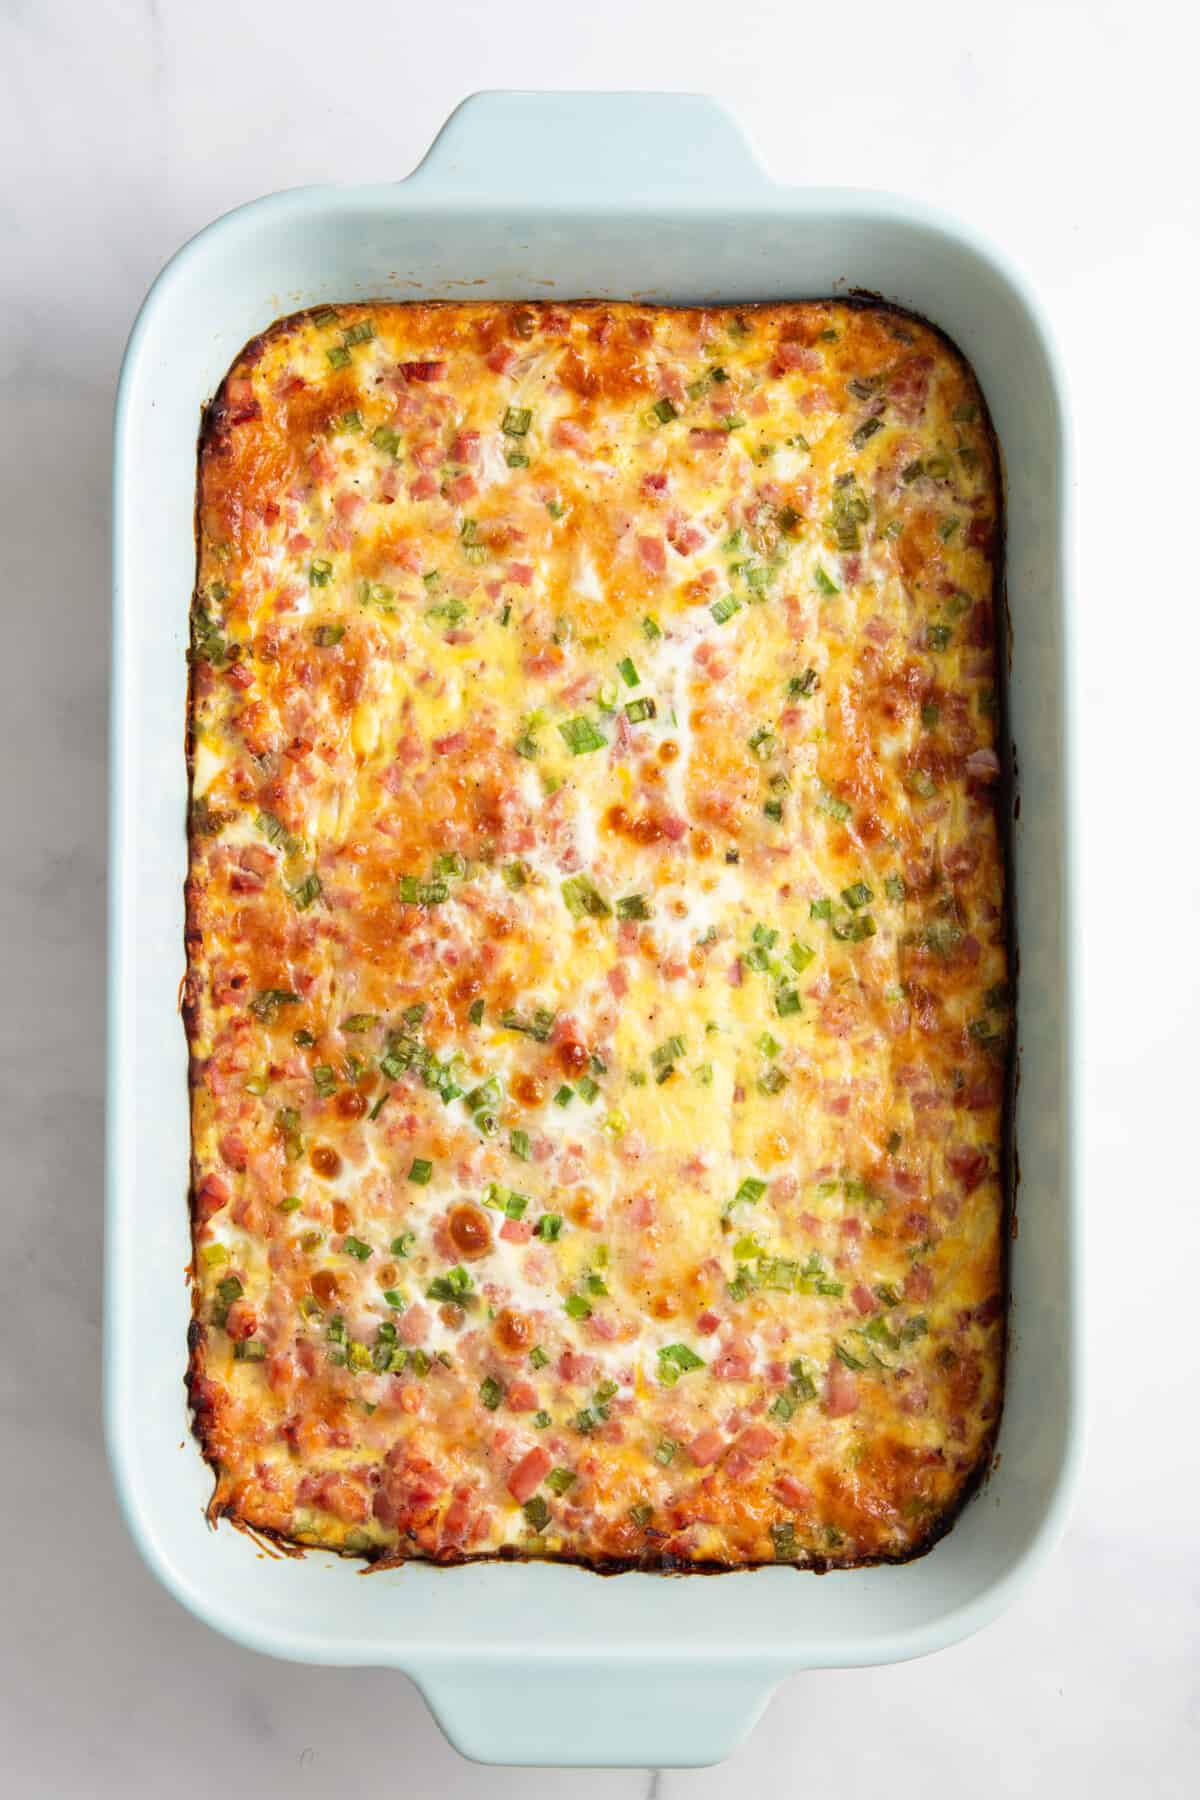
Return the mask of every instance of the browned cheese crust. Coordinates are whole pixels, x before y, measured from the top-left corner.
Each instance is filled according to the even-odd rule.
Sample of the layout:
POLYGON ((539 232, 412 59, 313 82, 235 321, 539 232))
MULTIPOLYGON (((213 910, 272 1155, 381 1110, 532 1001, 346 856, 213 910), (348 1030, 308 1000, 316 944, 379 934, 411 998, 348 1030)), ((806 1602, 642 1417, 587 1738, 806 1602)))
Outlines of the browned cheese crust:
POLYGON ((192 1081, 194 1301, 189 1382, 196 1432, 217 1476, 212 1512, 297 1543, 393 1559, 536 1555, 610 1568, 835 1567, 918 1555, 946 1529, 987 1465, 1001 1405, 1004 1337, 1005 1088, 1010 1012, 996 685, 1000 478, 982 398, 962 357, 929 326, 881 305, 829 302, 696 310, 627 305, 346 305, 282 321, 243 351, 207 413, 200 450, 197 587, 192 616, 186 1014, 192 1081))

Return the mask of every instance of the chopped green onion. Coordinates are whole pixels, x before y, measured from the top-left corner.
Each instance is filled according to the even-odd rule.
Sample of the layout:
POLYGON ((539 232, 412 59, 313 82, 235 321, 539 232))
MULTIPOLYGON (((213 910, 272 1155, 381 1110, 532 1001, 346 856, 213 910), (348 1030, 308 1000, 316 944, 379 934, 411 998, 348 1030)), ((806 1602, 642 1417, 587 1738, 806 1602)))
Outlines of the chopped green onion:
POLYGON ((793 940, 788 951, 788 959, 797 972, 803 972, 815 958, 815 951, 809 946, 793 940))
POLYGON ((258 1018, 267 1023, 273 1022, 281 1006, 300 1003, 300 995, 294 991, 278 989, 261 990, 251 1002, 249 1010, 258 1018))
POLYGON ((885 878, 885 892, 889 900, 899 904, 904 902, 906 895, 906 889, 904 881, 899 875, 891 874, 885 878))
POLYGON ((663 634, 658 621, 651 615, 647 615, 642 622, 643 633, 648 641, 654 641, 661 638, 663 634))
POLYGON ((676 407, 670 399, 664 396, 655 403, 651 410, 654 416, 660 424, 665 424, 677 419, 679 415, 676 407))
POLYGON ((530 466, 530 458, 523 451, 511 450, 506 453, 505 460, 508 467, 513 468, 526 468, 530 466))
POLYGON ((641 893, 635 894, 618 899, 616 903, 616 915, 620 921, 634 920, 641 921, 648 920, 652 915, 651 907, 645 895, 641 893))
POLYGON ((570 877, 562 883, 561 893, 569 912, 577 919, 586 916, 597 918, 610 916, 611 908, 587 877, 581 874, 570 877))
POLYGON ((358 321, 343 333, 343 341, 346 346, 351 347, 372 339, 375 335, 375 329, 372 319, 366 318, 358 321))
POLYGON ((312 1070, 314 1084, 320 1097, 325 1098, 329 1097, 335 1089, 337 1084, 336 1077, 331 1066, 327 1065, 318 1065, 312 1070))
POLYGON ((576 1084, 576 1091, 586 1103, 591 1104, 601 1092, 597 1083, 588 1076, 584 1076, 576 1084))
POLYGON ((792 1520, 774 1522, 770 1528, 775 1555, 778 1560, 793 1560, 800 1552, 795 1540, 795 1528, 792 1520))
POLYGON ((798 1014, 802 1009, 802 1000, 797 990, 793 987, 781 986, 778 990, 776 996, 776 1010, 778 1015, 782 1017, 798 1014))
POLYGON ((561 1497, 566 1494, 576 1480, 576 1474, 572 1471, 561 1466, 550 1469, 545 1478, 545 1483, 557 1496, 561 1497))
POLYGON ((343 1239, 343 1252, 360 1261, 366 1261, 373 1253, 371 1247, 355 1236, 349 1235, 343 1239))
POLYGON ((530 1161, 530 1141, 528 1133, 520 1129, 515 1129, 510 1131, 509 1137, 510 1149, 519 1160, 530 1161))
POLYGON ((760 1053, 770 1058, 777 1055, 781 1047, 777 1040, 768 1032, 763 1032, 757 1040, 756 1047, 760 1053))
POLYGON ((652 719, 656 716, 656 701, 650 697, 640 697, 626 704, 625 710, 629 723, 639 723, 652 719))
POLYGON ((322 891, 320 879, 315 871, 311 871, 297 887, 288 889, 288 896, 297 911, 304 911, 319 897, 322 891))
POLYGON ((832 579, 822 565, 817 565, 814 574, 814 585, 820 593, 826 596, 836 595, 841 591, 838 585, 832 579))
POLYGON ((408 1180, 417 1185, 429 1185, 434 1167, 430 1160, 421 1158, 414 1158, 408 1173, 408 1180))
POLYGON ((727 595, 712 604, 709 609, 714 621, 719 624, 723 624, 733 617, 741 608, 740 603, 731 595, 727 595))
POLYGON ((371 438, 372 445, 381 451, 395 458, 399 455, 401 439, 398 433, 386 426, 380 425, 373 432, 371 438))
POLYGON ((768 1097, 778 1094, 787 1084, 788 1078, 785 1072, 773 1063, 757 1079, 756 1086, 760 1093, 768 1097))
POLYGON ((484 1000, 480 999, 473 1002, 468 1012, 469 1022, 477 1026, 481 1024, 484 1016, 485 1005, 484 1000))
POLYGON ((541 1345, 534 1345, 529 1354, 530 1364, 536 1369, 541 1369, 549 1364, 550 1359, 547 1353, 541 1345))
POLYGON ((783 812, 783 803, 781 799, 771 798, 764 802, 763 811, 764 815, 777 823, 782 822, 783 812))
POLYGON ((315 560, 309 566, 308 577, 310 586, 317 587, 328 586, 332 578, 333 566, 329 560, 315 560))
POLYGON ((680 1372, 688 1372, 705 1366, 704 1360, 687 1346, 681 1343, 660 1347, 657 1353, 659 1360, 675 1366, 680 1372))
POLYGON ((509 406, 504 413, 502 421, 502 432, 508 437, 521 438, 528 434, 532 421, 532 409, 509 406))
POLYGON ((550 1521, 551 1515, 549 1505, 543 1496, 535 1495, 523 1505, 522 1510, 526 1519, 535 1532, 541 1532, 550 1521))
POLYGON ((479 1389, 479 1397, 483 1405, 489 1410, 496 1410, 499 1406, 504 1394, 504 1389, 500 1382, 491 1376, 487 1376, 481 1383, 479 1389))
POLYGON ((446 1275, 437 1277, 431 1282, 427 1290, 427 1297, 441 1301, 460 1302, 465 1298, 473 1295, 474 1285, 470 1276, 462 1266, 458 1265, 448 1271, 446 1275))
POLYGON ((383 1293, 383 1299, 390 1308, 397 1311, 403 1311, 407 1304, 397 1289, 385 1289, 383 1293))
POLYGON ((631 658, 625 656, 618 664, 618 670, 625 684, 630 687, 638 686, 640 678, 636 667, 631 658))
POLYGON ((564 1218, 560 1215, 548 1213, 541 1216, 535 1228, 535 1234, 544 1241, 551 1242, 555 1241, 560 1237, 564 1218))
POLYGON ((853 433, 851 441, 855 448, 862 449, 874 434, 883 428, 884 420, 877 416, 872 416, 863 421, 853 433))
POLYGON ((860 881, 842 889, 841 897, 845 904, 852 909, 858 909, 868 904, 873 898, 872 892, 866 884, 860 881))
POLYGON ((662 1466, 668 1466, 674 1458, 679 1448, 678 1442, 665 1436, 659 1440, 654 1453, 655 1461, 662 1466))
POLYGON ((925 642, 928 649, 938 652, 944 651, 948 647, 952 634, 952 628, 944 624, 932 624, 927 627, 925 635, 925 642))
POLYGON ((554 1096, 555 1104, 564 1108, 571 1103, 574 1097, 574 1091, 568 1086, 564 1084, 559 1087, 554 1096))
POLYGON ((608 741, 591 720, 581 715, 559 724, 558 729, 572 755, 581 755, 606 747, 608 741))
POLYGON ((570 1295, 564 1303, 564 1309, 570 1317, 579 1320, 585 1320, 591 1317, 592 1309, 587 1299, 580 1295, 570 1295))
POLYGON ((815 803, 818 810, 837 821, 841 822, 846 820, 850 815, 851 809, 848 803, 836 796, 826 789, 822 789, 815 803))
POLYGON ((343 346, 333 346, 326 349, 326 356, 331 366, 335 369, 340 369, 349 365, 351 360, 349 351, 343 346))
POLYGON ((759 1178, 747 1177, 741 1183, 734 1197, 736 1202, 756 1203, 762 1199, 767 1190, 767 1183, 759 1178))

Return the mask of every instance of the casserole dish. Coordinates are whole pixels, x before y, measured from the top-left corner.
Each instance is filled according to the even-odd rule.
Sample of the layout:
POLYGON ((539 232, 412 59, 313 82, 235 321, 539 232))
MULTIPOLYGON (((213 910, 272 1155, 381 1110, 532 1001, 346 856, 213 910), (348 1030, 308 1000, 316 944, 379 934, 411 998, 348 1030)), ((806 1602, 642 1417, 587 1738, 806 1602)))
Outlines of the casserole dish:
POLYGON ((303 1661, 397 1666, 413 1676, 457 1747, 485 1761, 552 1764, 695 1765, 722 1757, 750 1727, 778 1678, 799 1668, 887 1662, 940 1648, 996 1615, 1060 1530, 1078 1449, 1078 1327, 1071 1169, 1068 703, 1066 663, 1067 478, 1061 393, 1042 324, 1018 280, 966 234, 906 204, 869 194, 787 191, 765 180, 733 126, 712 102, 684 95, 479 95, 455 113, 420 170, 401 187, 298 191, 255 203, 211 227, 176 257, 151 291, 128 348, 117 407, 114 530, 114 653, 106 1413, 116 1483, 135 1538, 164 1583, 203 1619, 253 1648, 303 1661), (183 966, 185 649, 193 570, 194 442, 199 411, 241 344, 283 312, 327 301, 382 297, 650 297, 664 302, 782 299, 866 288, 930 318, 963 348, 988 398, 1007 467, 1008 574, 1012 635, 1010 730, 1021 760, 1011 888, 1022 957, 1016 1029, 1021 1079, 1013 1126, 1021 1173, 1020 1232, 1012 1246, 1011 1350, 997 1470, 951 1534, 923 1561, 817 1581, 774 1567, 740 1579, 672 1581, 637 1573, 606 1581, 568 1566, 490 1564, 445 1571, 419 1564, 366 1577, 329 1557, 259 1558, 238 1534, 205 1527, 210 1481, 189 1434, 182 1378, 187 1324, 187 1060, 175 999, 183 966), (508 1672, 517 1657, 541 1704, 522 1715, 507 1703, 508 1672))

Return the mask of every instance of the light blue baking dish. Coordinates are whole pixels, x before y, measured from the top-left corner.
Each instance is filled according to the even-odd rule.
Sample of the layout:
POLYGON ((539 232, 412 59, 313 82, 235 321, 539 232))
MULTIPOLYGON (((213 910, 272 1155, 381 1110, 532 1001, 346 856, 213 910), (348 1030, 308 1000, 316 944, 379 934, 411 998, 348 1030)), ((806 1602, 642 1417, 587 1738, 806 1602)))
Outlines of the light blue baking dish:
POLYGON ((559 1765, 687 1766, 719 1760, 747 1733, 779 1678, 802 1668, 886 1663, 936 1650, 989 1622, 1028 1579, 1062 1528, 1079 1446, 1079 1254, 1072 1189, 1071 758, 1068 586, 1071 499, 1061 379, 1039 311, 1018 275, 968 231, 907 202, 875 193, 780 188, 766 177, 727 115, 709 99, 681 95, 493 93, 472 97, 452 116, 420 169, 400 185, 296 190, 258 201, 215 223, 178 253, 154 284, 129 341, 117 403, 115 451, 106 1369, 106 1428, 116 1483, 133 1537, 170 1592, 218 1630, 262 1652, 307 1662, 396 1666, 414 1677, 450 1739, 480 1761, 559 1765), (185 668, 198 411, 243 343, 281 314, 323 301, 364 297, 647 297, 666 302, 791 299, 868 288, 930 317, 959 343, 980 376, 1007 459, 1012 734, 1019 758, 1020 808, 1013 841, 1020 956, 1019 1233, 1012 1246, 1012 1354, 997 1469, 945 1541, 918 1563, 817 1577, 782 1568, 716 1578, 598 1577, 574 1568, 500 1564, 368 1574, 333 1558, 265 1559, 236 1531, 204 1524, 210 1477, 189 1434, 182 1380, 189 1306, 187 1065, 176 996, 183 970, 185 668), (515 1667, 534 1706, 511 1704, 515 1667))

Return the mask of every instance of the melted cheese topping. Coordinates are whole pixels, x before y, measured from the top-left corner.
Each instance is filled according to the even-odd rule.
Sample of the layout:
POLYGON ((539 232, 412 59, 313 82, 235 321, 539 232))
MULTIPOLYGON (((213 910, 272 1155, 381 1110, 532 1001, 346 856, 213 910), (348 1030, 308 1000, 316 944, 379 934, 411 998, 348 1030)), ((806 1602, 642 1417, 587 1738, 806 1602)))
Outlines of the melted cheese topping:
POLYGON ((192 1053, 195 1275, 190 1390, 199 1437, 218 1474, 212 1510, 308 1545, 444 1560, 516 1550, 606 1565, 844 1564, 911 1555, 936 1538, 987 1461, 1000 1406, 1003 1344, 1002 1117, 1007 1016, 1004 896, 996 814, 993 582, 999 493, 990 435, 970 370, 931 329, 883 308, 830 302, 732 310, 471 305, 340 307, 282 322, 240 356, 207 418, 201 453, 199 578, 193 613, 187 1019, 192 1053))

